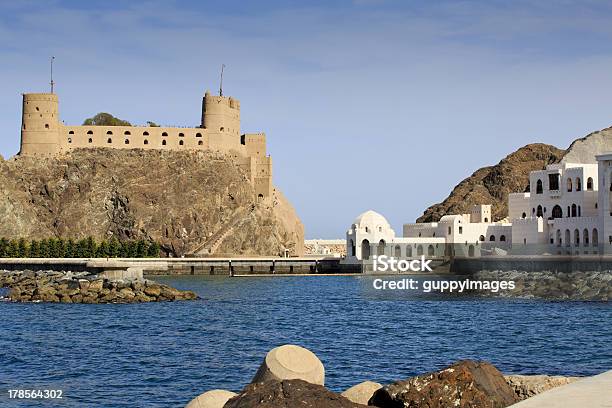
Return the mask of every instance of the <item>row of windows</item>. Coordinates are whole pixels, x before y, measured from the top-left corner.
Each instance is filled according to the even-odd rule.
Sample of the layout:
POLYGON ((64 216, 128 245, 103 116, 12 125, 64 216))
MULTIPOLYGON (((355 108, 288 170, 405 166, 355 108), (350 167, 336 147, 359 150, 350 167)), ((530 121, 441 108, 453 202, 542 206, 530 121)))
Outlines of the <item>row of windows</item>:
MULTIPOLYGON (((556 245, 559 247, 564 244, 568 247, 572 245, 571 234, 569 229, 565 229, 565 239, 562 239, 562 234, 560 229, 556 229, 556 245)), ((582 243, 584 247, 589 247, 589 230, 585 228, 582 234, 582 243)), ((594 228, 591 233, 592 241, 592 246, 597 247, 598 245, 598 230, 594 228)), ((575 229, 573 243, 575 247, 580 246, 581 242, 579 229, 575 229)), ((554 244, 555 238, 554 240, 552 236, 550 239, 550 244, 554 244)), ((612 244, 612 236, 610 242, 612 244)))
MULTIPOLYGON (((573 186, 575 185, 575 191, 582 191, 581 178, 577 177, 574 183, 571 178, 567 178, 567 191, 569 192, 573 191, 573 186)), ((536 194, 543 194, 543 184, 541 179, 538 179, 536 183, 536 194)), ((592 192, 593 188, 593 180, 590 176, 587 180, 587 190, 592 192)), ((556 183, 551 183, 551 190, 558 190, 558 182, 556 183)))
MULTIPOLYGON (((113 143, 112 138, 108 138, 107 140, 107 144, 111 144, 113 143)), ((130 144, 130 140, 125 138, 124 143, 124 144, 128 145, 130 144)), ((144 145, 148 145, 149 143, 148 139, 144 139, 143 143, 144 145)), ((162 140, 162 145, 164 146, 168 145, 166 140, 162 140)), ((179 145, 181 146, 185 145, 183 140, 179 140, 179 145)), ((89 144, 93 143, 93 139, 89 137, 88 142, 89 144)), ((72 144, 72 138, 68 138, 67 141, 70 144, 72 144)), ((201 146, 203 145, 203 141, 199 140, 201 141, 198 141, 198 145, 201 146)))
MULTIPOLYGON (((567 206, 567 213, 566 217, 581 217, 581 205, 572 204, 571 206, 567 206)), ((562 209, 559 205, 555 205, 552 210, 552 213, 550 219, 561 218, 563 217, 562 209)), ((543 217, 546 212, 547 212, 547 208, 540 205, 536 208, 532 208, 532 213, 537 217, 543 217)), ((526 218, 526 214, 524 211, 522 214, 522 218, 526 218)), ((595 209, 597 209, 597 203, 595 203, 595 209)))
MULTIPOLYGON (((123 135, 128 136, 132 135, 130 131, 125 131, 123 135)), ((165 137, 169 136, 167 132, 162 132, 161 137, 165 137)), ((202 133, 199 132, 195 134, 195 137, 202 137, 202 133)), ((89 130, 88 132, 87 130, 87 135, 92 135, 95 133, 91 130, 89 130)), ((185 133, 179 132, 178 135, 180 137, 185 137, 185 133)), ((150 136, 149 132, 145 131, 142 135, 145 136, 150 136)), ((109 130, 105 133, 108 135, 113 135, 113 132, 109 130)), ((68 132, 69 135, 73 135, 76 133, 72 130, 68 132)))

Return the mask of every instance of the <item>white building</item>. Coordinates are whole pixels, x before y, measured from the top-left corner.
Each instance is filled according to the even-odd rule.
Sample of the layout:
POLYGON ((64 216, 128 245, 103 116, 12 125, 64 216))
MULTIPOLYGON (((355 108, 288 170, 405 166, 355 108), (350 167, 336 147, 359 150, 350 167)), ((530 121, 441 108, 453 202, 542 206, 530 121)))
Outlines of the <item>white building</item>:
POLYGON ((396 237, 394 231, 384 217, 373 211, 368 211, 358 216, 347 232, 347 261, 368 260, 371 255, 384 254, 399 257, 416 257, 424 254, 431 257, 456 256, 478 256, 512 254, 594 255, 612 252, 612 153, 596 156, 597 164, 562 163, 549 165, 545 170, 530 172, 529 192, 509 194, 508 210, 508 221, 492 222, 491 205, 475 205, 469 214, 443 216, 439 222, 403 224, 403 237, 396 237))

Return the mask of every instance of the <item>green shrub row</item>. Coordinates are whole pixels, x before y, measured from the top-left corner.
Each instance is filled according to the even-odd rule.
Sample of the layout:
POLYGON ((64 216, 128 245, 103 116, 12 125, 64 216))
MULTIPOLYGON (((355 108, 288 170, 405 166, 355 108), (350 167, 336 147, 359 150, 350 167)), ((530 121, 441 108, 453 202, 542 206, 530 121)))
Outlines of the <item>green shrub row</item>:
POLYGON ((143 240, 126 240, 120 241, 114 237, 109 241, 104 240, 98 243, 94 238, 90 237, 85 239, 77 240, 58 238, 51 238, 39 240, 13 239, 0 238, 0 258, 25 258, 29 257, 36 258, 103 258, 108 257, 131 258, 160 257, 160 245, 156 242, 150 242, 143 240))

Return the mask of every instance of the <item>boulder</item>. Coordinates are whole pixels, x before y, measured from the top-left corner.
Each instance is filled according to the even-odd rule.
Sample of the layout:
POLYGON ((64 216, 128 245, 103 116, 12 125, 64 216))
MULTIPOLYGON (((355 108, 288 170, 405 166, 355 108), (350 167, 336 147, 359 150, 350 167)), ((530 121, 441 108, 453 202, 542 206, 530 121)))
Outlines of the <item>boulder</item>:
POLYGON ((324 366, 314 353, 302 347, 295 345, 284 345, 275 348, 268 352, 262 364, 253 378, 252 383, 262 382, 272 380, 300 379, 315 384, 324 385, 324 366))
POLYGON ((369 401, 375 392, 383 387, 380 383, 370 381, 366 381, 355 385, 344 391, 341 395, 353 402, 359 404, 367 405, 369 401))
POLYGON ((223 408, 227 401, 238 394, 230 391, 217 389, 205 392, 192 400, 184 407, 187 408, 223 408))
POLYGON ((243 408, 247 407, 268 408, 290 407, 311 408, 364 408, 364 405, 357 404, 338 394, 331 392, 322 385, 314 384, 298 379, 293 380, 273 381, 260 382, 250 384, 239 394, 228 401, 223 408, 243 408))
POLYGON ((147 283, 147 285, 144 290, 144 293, 148 296, 155 297, 155 298, 159 296, 161 292, 161 288, 160 285, 151 283, 147 283))
POLYGON ((563 385, 565 385, 580 379, 580 377, 549 376, 547 375, 507 375, 505 378, 507 382, 520 400, 526 399, 553 388, 563 385))
POLYGON ((103 286, 104 282, 102 279, 98 279, 90 282, 90 284, 88 288, 88 291, 93 292, 98 292, 103 289, 103 286))
POLYGON ((440 371, 414 377, 407 380, 395 382, 376 391, 368 403, 381 408, 412 407, 445 408, 447 407, 500 408, 510 406, 519 400, 500 372, 490 363, 467 360, 458 362, 440 371))

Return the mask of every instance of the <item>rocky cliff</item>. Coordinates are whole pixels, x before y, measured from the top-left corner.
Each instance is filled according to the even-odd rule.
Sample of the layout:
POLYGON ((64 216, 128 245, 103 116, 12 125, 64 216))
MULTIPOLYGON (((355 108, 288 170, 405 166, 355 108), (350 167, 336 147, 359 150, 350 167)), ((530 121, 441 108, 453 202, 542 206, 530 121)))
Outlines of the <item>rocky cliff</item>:
POLYGON ((209 152, 184 152, 96 149, 83 149, 55 158, 16 157, 5 161, 0 159, 0 236, 38 239, 56 236, 75 239, 90 236, 100 239, 116 236, 120 238, 143 238, 159 241, 165 254, 176 256, 197 252, 201 254, 262 255, 301 254, 303 250, 303 226, 290 204, 277 189, 270 200, 256 201, 253 190, 244 173, 230 156, 209 152))
POLYGON ((531 144, 521 148, 507 156, 496 165, 479 169, 469 177, 460 182, 443 202, 431 206, 425 210, 423 215, 417 219, 417 222, 436 222, 445 214, 456 214, 469 213, 472 205, 481 204, 492 204, 493 218, 499 220, 507 216, 508 211, 507 202, 509 193, 525 191, 529 184, 529 172, 544 169, 546 165, 558 162, 564 156, 565 151, 548 144, 531 144))

